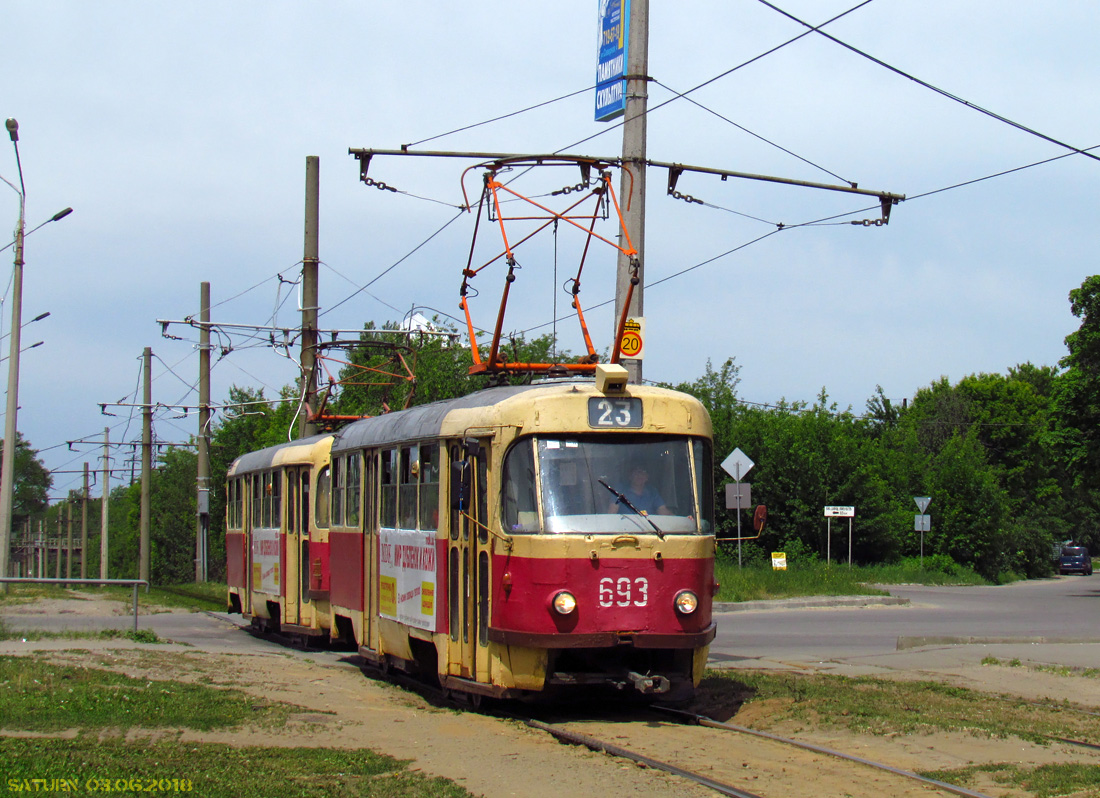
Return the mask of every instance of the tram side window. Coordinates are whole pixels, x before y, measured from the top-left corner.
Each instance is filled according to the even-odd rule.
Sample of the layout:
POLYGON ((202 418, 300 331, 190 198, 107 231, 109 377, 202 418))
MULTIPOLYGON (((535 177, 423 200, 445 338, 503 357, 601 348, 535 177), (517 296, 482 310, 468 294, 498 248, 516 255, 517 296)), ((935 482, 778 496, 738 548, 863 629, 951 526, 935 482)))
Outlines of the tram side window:
POLYGON ((241 502, 241 484, 242 480, 239 478, 235 478, 228 481, 226 506, 227 512, 227 524, 229 529, 242 529, 241 502))
POLYGON ((272 476, 271 472, 264 472, 262 476, 262 495, 261 526, 268 528, 272 526, 271 509, 272 476))
POLYGON ((538 531, 538 523, 534 461, 530 439, 518 442, 506 455, 503 466, 502 521, 505 530, 515 533, 538 531))
POLYGON ((343 465, 343 458, 334 458, 331 465, 332 473, 332 505, 331 522, 333 526, 339 527, 344 525, 344 498, 346 489, 345 472, 343 465))
POLYGON ((419 504, 420 510, 419 529, 433 531, 438 530, 439 510, 440 472, 439 459, 439 444, 422 444, 419 451, 420 465, 420 476, 419 504))
POLYGON ((254 474, 250 478, 252 489, 252 527, 258 527, 262 526, 262 509, 263 503, 262 499, 263 491, 263 485, 262 474, 254 474))
POLYGON ((396 478, 397 470, 396 466, 397 452, 393 450, 383 450, 381 454, 381 503, 380 526, 387 528, 397 528, 397 489, 396 478))
MULTIPOLYGON (((451 445, 449 450, 450 452, 450 467, 452 475, 451 480, 451 490, 452 494, 450 499, 452 508, 456 506, 454 503, 456 499, 454 492, 456 488, 453 474, 456 467, 465 458, 460 446, 456 445, 451 445)), ((452 510, 449 515, 450 519, 450 536, 452 540, 458 540, 461 523, 461 515, 459 512, 452 510)), ((457 573, 457 565, 453 562, 452 565, 457 573)), ((452 621, 452 634, 454 629, 454 621, 452 621)), ((456 584, 452 581, 452 585, 456 584)))
POLYGON ((400 448, 400 461, 398 499, 398 510, 400 521, 400 529, 416 529, 417 517, 417 476, 414 472, 414 465, 417 461, 418 450, 416 446, 409 446, 400 448))
POLYGON ((363 483, 360 511, 363 522, 364 532, 371 533, 377 530, 377 511, 379 490, 378 479, 379 468, 378 464, 379 458, 375 451, 364 452, 362 461, 363 483))
POLYGON ((235 500, 234 503, 235 519, 236 521, 235 528, 243 529, 244 525, 244 513, 246 485, 244 478, 238 478, 233 480, 235 500))
POLYGON ((314 514, 316 525, 320 528, 329 528, 329 511, 331 496, 331 474, 329 466, 324 466, 318 474, 316 490, 314 498, 314 514))
POLYGON ((358 527, 360 510, 360 472, 361 456, 358 452, 347 456, 345 461, 346 489, 345 507, 346 511, 346 525, 350 527, 358 527))
POLYGON ((696 439, 693 443, 694 472, 697 483, 697 498, 700 511, 700 532, 709 533, 714 529, 714 520, 713 513, 714 503, 712 450, 708 442, 696 439))
POLYGON ((272 472, 270 476, 271 480, 271 527, 281 527, 281 500, 282 472, 272 472))

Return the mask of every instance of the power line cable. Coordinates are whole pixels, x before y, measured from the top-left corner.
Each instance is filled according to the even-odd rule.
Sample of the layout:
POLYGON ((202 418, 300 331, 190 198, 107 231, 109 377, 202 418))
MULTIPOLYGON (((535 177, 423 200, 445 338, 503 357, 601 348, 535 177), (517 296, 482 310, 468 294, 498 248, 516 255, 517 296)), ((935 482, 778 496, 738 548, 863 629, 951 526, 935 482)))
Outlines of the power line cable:
MULTIPOLYGON (((1073 156, 1079 153, 1075 151, 1066 153, 1025 165, 1005 170, 985 176, 907 197, 906 202, 920 199, 940 193, 972 185, 980 182, 1011 174, 1073 156)), ((1093 150, 1100 149, 1100 144, 1081 150, 1081 154, 1088 154, 1093 150)))
POLYGON ((465 213, 466 209, 463 209, 423 241, 367 283, 359 288, 349 296, 322 312, 319 316, 332 312, 364 291, 418 251, 452 224, 465 213))
MULTIPOLYGON (((685 91, 662 103, 646 109, 646 114, 650 114, 711 84, 784 48, 793 43, 873 2, 873 0, 862 0, 864 1, 813 28, 743 62, 685 91)), ((599 132, 557 150, 555 154, 571 149, 623 126, 627 120, 623 119, 612 126, 605 128, 599 132)))
POLYGON ((461 132, 520 115, 529 111, 544 107, 589 91, 594 87, 586 85, 585 87, 554 99, 546 101, 512 112, 505 114, 480 122, 468 125, 414 142, 402 145, 402 149, 406 149, 461 132))
POLYGON ((846 179, 824 167, 809 160, 749 129, 692 98, 686 96, 659 81, 654 79, 654 83, 673 94, 681 97, 701 109, 724 121, 756 139, 785 153, 839 180, 844 183, 850 184, 853 182, 846 179))
MULTIPOLYGON (((387 307, 396 312, 401 313, 400 309, 392 305, 371 292, 364 289, 363 292, 379 303, 387 307)), ((355 281, 340 272, 327 263, 322 261, 321 264, 353 286, 357 285, 355 281)))
POLYGON ((809 32, 816 32, 833 42, 890 71, 934 92, 996 120, 1048 142, 1095 160, 1100 161, 1100 157, 1089 152, 1059 140, 966 100, 943 89, 937 87, 881 60, 819 29, 821 25, 815 28, 791 14, 779 8, 767 0, 758 0, 763 5, 792 20, 811 29, 809 32))

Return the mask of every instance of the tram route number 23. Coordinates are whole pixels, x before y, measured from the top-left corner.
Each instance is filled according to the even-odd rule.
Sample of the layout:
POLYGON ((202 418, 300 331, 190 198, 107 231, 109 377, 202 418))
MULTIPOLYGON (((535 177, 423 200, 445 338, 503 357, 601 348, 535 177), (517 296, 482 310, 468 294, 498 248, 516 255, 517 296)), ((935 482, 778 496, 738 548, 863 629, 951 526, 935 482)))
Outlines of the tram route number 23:
POLYGON ((599 605, 604 608, 613 606, 624 607, 632 606, 639 607, 646 607, 648 600, 648 580, 643 577, 632 579, 625 577, 616 578, 604 577, 599 581, 599 605))
POLYGON ((642 404, 640 398, 635 397, 614 399, 593 397, 589 399, 588 408, 589 425, 594 428, 640 428, 642 424, 642 404))

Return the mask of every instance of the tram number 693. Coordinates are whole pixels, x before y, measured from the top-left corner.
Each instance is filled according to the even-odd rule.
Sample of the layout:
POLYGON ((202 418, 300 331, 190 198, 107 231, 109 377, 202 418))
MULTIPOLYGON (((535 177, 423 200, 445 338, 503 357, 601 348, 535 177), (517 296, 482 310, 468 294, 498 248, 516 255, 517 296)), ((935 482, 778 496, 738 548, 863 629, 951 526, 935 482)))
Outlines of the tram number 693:
POLYGON ((635 606, 640 607, 646 607, 648 600, 648 580, 643 577, 632 579, 625 577, 618 578, 604 577, 599 581, 599 606, 604 607, 616 606, 621 607, 635 606))

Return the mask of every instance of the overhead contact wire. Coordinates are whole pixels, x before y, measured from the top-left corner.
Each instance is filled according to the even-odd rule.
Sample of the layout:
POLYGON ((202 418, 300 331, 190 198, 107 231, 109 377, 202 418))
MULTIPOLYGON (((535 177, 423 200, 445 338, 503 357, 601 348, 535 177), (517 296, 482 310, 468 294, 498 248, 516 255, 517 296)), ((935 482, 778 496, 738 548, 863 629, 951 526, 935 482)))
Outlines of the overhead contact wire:
POLYGON ((370 281, 342 300, 318 315, 322 316, 336 309, 364 291, 418 251, 461 217, 467 211, 463 209, 418 245, 375 277, 370 281))
MULTIPOLYGON (((741 69, 774 53, 820 29, 873 2, 873 0, 864 1, 813 28, 778 45, 709 79, 666 101, 647 109, 645 113, 649 114, 705 87, 741 69)), ((606 128, 597 133, 580 140, 558 150, 554 154, 560 153, 592 140, 611 131, 622 127, 627 120, 623 119, 612 126, 606 128)))
POLYGON ((546 101, 515 111, 480 122, 472 124, 414 142, 402 145, 402 149, 406 149, 455 134, 523 114, 590 91, 594 87, 586 85, 586 87, 551 100, 546 101))
POLYGON ((1084 149, 1078 148, 966 100, 887 63, 821 30, 822 26, 814 27, 766 0, 757 0, 764 5, 791 20, 812 29, 807 32, 816 32, 833 42, 880 66, 921 86, 989 117, 1055 145, 1069 150, 1074 154, 1080 154, 1092 159, 1100 161, 1100 156, 1095 155, 1084 149))
POLYGON ((653 82, 675 95, 681 97, 701 109, 724 121, 745 133, 774 148, 847 184, 851 185, 852 181, 846 179, 824 167, 815 163, 747 128, 697 101, 654 79, 653 82))

